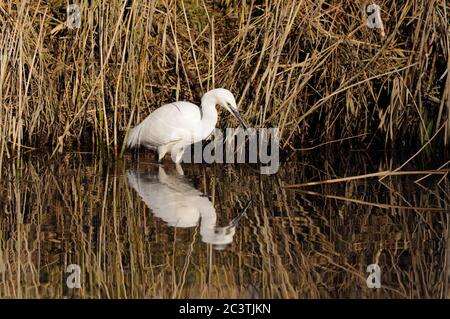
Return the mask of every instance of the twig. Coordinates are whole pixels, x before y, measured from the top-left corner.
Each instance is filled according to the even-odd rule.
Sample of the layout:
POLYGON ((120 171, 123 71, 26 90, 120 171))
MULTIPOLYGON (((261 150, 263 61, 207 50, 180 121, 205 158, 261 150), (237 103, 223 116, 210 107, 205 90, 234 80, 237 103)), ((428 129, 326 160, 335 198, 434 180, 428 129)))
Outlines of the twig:
POLYGON ((297 190, 298 191, 306 194, 323 197, 325 198, 338 200, 350 202, 362 205, 366 205, 373 206, 385 209, 404 209, 421 211, 438 212, 443 212, 448 211, 444 208, 430 207, 415 207, 407 206, 395 205, 380 203, 375 203, 356 199, 344 197, 343 196, 331 195, 323 194, 311 191, 297 190))
POLYGON ((299 188, 307 186, 312 186, 316 185, 329 184, 349 181, 369 178, 373 177, 384 176, 383 178, 387 176, 413 175, 432 174, 447 174, 450 170, 429 170, 425 171, 385 171, 367 174, 347 177, 340 178, 321 181, 310 182, 301 184, 295 184, 283 186, 283 188, 291 189, 294 188, 299 188))

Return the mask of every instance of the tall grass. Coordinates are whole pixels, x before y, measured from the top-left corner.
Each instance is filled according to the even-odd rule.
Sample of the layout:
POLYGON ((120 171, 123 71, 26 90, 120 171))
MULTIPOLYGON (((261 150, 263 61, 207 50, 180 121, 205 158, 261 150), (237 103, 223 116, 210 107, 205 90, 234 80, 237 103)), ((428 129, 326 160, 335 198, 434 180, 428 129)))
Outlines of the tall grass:
MULTIPOLYGON (((66 0, 0 1, 0 161, 28 148, 48 146, 56 152, 74 148, 101 149, 115 156, 120 153, 125 132, 158 106, 174 99, 185 99, 198 102, 202 93, 214 87, 225 87, 234 92, 247 120, 255 127, 276 126, 280 128, 283 148, 290 149, 302 146, 308 147, 336 139, 359 136, 352 141, 370 148, 374 143, 389 146, 425 144, 436 132, 435 140, 438 148, 447 147, 450 134, 449 25, 450 19, 448 1, 403 0, 399 1, 379 0, 385 31, 367 28, 366 6, 372 2, 339 0, 321 1, 258 1, 156 0, 148 1, 114 0, 74 1, 81 7, 81 28, 69 30, 66 20, 66 0)), ((237 125, 228 117, 223 117, 221 125, 237 125)))
MULTIPOLYGON (((305 157, 304 163, 284 163, 276 176, 263 176, 236 165, 185 165, 186 175, 195 177, 191 183, 209 196, 217 211, 219 225, 226 225, 252 201, 245 218, 241 220, 233 241, 224 251, 217 251, 201 241, 198 227, 187 229, 175 229, 153 215, 141 198, 128 183, 125 173, 126 169, 135 169, 129 158, 111 165, 100 159, 86 160, 84 156, 65 154, 63 161, 48 159, 48 155, 31 157, 19 164, 8 163, 0 179, 0 297, 161 298, 213 297, 260 298, 348 298, 352 297, 449 298, 450 258, 449 214, 450 204, 448 179, 438 183, 439 177, 432 176, 421 182, 423 186, 414 185, 406 176, 394 176, 380 183, 373 180, 350 180, 344 183, 310 186, 306 192, 286 190, 285 185, 372 171, 377 167, 389 170, 394 163, 379 157, 372 158, 365 154, 354 154, 347 157, 320 156, 314 153, 305 157), (366 266, 377 262, 382 270, 382 289, 369 289, 366 285, 366 266), (69 289, 66 285, 68 264, 81 265, 81 289, 69 289), (340 195, 340 200, 313 195, 316 190, 322 195, 340 195), (442 211, 422 209, 427 207, 438 208, 442 211)), ((138 165, 143 171, 155 171, 155 166, 141 160, 138 165)), ((176 174, 174 168, 167 167, 167 174, 176 174)))

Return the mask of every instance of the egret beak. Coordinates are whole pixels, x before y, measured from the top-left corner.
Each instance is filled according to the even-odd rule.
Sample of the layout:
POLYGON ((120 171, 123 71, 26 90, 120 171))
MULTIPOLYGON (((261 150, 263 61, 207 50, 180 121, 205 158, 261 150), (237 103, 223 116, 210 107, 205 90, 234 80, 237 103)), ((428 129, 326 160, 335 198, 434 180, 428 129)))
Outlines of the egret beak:
POLYGON ((236 109, 232 108, 230 108, 230 110, 232 114, 240 123, 245 129, 247 129, 249 128, 247 124, 243 119, 240 114, 236 109))

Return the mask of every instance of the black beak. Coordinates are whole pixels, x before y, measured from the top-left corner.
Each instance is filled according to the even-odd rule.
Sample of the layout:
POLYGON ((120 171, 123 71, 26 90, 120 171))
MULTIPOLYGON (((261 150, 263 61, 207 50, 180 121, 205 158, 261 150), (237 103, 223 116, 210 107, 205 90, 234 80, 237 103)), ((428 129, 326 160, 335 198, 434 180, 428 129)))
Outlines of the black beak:
POLYGON ((248 129, 249 128, 247 124, 243 119, 240 114, 236 109, 230 107, 231 112, 245 129, 248 129))

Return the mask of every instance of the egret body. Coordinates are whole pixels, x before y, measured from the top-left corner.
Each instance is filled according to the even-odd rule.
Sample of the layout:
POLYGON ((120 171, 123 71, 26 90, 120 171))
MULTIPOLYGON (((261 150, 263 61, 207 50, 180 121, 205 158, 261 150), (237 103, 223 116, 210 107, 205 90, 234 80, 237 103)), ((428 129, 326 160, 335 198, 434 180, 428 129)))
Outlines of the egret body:
POLYGON ((149 115, 138 125, 129 131, 127 143, 128 147, 132 148, 140 145, 158 151, 159 161, 161 161, 167 152, 171 153, 172 158, 176 163, 180 163, 186 146, 190 145, 205 139, 212 133, 217 123, 218 115, 215 105, 219 105, 223 107, 239 120, 239 122, 246 128, 248 127, 240 115, 233 94, 225 89, 220 88, 211 90, 204 94, 201 100, 201 109, 197 106, 189 102, 179 101, 164 105, 157 109, 149 115))
POLYGON ((161 165, 157 174, 154 174, 131 170, 127 170, 127 176, 129 184, 139 195, 155 216, 161 219, 171 227, 186 228, 196 227, 200 222, 200 234, 203 242, 208 243, 213 245, 215 249, 223 249, 232 242, 238 219, 232 220, 228 226, 220 227, 216 225, 217 221, 216 211, 211 201, 205 195, 195 188, 182 176, 177 176, 167 175, 161 165))

